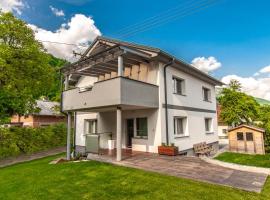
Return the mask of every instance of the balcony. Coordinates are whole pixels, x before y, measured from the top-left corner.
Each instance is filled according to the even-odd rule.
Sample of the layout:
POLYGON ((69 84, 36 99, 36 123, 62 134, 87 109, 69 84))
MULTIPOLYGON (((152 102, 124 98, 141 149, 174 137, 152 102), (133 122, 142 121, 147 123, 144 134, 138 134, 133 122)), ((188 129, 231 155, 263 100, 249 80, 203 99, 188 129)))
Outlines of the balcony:
POLYGON ((158 108, 159 104, 159 91, 158 86, 140 81, 135 80, 124 77, 117 77, 103 81, 96 82, 91 89, 86 91, 82 91, 78 88, 67 90, 62 93, 62 111, 81 111, 83 110, 88 111, 94 110, 99 108, 120 106, 124 109, 142 108, 158 108))

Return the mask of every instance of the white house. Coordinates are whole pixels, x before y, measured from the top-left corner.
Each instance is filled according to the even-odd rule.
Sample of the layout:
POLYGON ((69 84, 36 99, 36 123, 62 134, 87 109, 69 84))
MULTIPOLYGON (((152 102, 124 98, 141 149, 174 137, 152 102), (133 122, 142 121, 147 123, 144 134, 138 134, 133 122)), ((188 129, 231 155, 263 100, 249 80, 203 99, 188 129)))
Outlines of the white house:
MULTIPOLYGON (((112 137, 116 142, 117 160, 121 160, 121 148, 130 148, 137 151, 158 152, 158 146, 164 143, 175 145, 179 147, 179 153, 192 154, 194 143, 206 142, 216 147, 218 146, 217 121, 216 107, 215 86, 223 83, 195 68, 182 60, 178 59, 159 49, 101 37, 97 38, 86 51, 80 60, 62 68, 62 72, 65 76, 65 90, 62 94, 62 111, 68 113, 69 128, 71 124, 71 113, 75 114, 75 137, 76 151, 87 151, 89 145, 97 145, 87 141, 87 136, 95 134, 100 136, 99 147, 104 148, 109 148, 108 140, 112 137)), ((70 128, 67 135, 70 137, 70 128)), ((68 141, 68 153, 70 146, 68 141)))

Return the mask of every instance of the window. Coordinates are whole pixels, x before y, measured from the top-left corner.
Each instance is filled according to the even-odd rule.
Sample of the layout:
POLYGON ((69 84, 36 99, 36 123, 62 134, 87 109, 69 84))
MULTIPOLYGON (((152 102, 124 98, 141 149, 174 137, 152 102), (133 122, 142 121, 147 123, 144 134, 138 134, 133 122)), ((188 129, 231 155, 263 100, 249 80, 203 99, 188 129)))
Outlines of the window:
POLYGON ((210 89, 204 87, 202 88, 203 94, 203 100, 206 101, 210 102, 211 100, 211 93, 210 89))
POLYGON ((174 93, 176 94, 185 95, 185 82, 184 80, 179 78, 173 77, 173 81, 174 93))
POLYGON ((244 132, 237 132, 237 140, 241 140, 240 141, 244 140, 243 133, 244 132))
POLYGON ((253 133, 251 132, 247 132, 246 135, 246 140, 249 141, 253 141, 253 133))
POLYGON ((87 134, 93 134, 97 133, 97 120, 86 120, 86 126, 87 134))
POLYGON ((175 117, 174 120, 174 132, 175 136, 184 136, 186 133, 186 124, 187 118, 185 117, 175 117))
POLYGON ((148 129, 147 122, 147 118, 136 118, 136 136, 139 137, 147 137, 148 135, 148 129))
POLYGON ((227 129, 222 129, 222 133, 225 134, 227 134, 227 129))
POLYGON ((207 132, 211 132, 212 130, 212 118, 205 118, 205 131, 207 132))

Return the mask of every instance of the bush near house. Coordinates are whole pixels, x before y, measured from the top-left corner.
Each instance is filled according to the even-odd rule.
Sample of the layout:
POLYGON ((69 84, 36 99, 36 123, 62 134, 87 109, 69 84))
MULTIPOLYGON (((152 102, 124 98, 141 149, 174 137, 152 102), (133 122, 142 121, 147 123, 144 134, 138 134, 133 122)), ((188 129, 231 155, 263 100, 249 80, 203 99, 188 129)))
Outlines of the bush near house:
POLYGON ((52 148, 53 147, 64 146, 66 143, 66 128, 65 124, 57 124, 49 126, 37 128, 23 127, 0 128, 0 159, 6 158, 8 157, 17 156, 21 154, 29 154, 40 151, 52 148))

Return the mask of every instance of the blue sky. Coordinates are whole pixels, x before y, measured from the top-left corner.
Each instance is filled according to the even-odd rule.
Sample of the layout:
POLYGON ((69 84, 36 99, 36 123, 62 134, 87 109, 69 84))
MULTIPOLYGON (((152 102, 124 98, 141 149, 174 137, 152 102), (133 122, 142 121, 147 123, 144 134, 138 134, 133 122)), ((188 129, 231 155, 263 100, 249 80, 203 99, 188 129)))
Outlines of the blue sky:
MULTIPOLYGON (((91 16, 95 25, 104 36, 113 37, 124 40, 148 45, 161 48, 166 51, 189 62, 198 57, 207 57, 212 56, 223 65, 216 70, 210 73, 220 79, 225 76, 231 75, 235 75, 242 78, 247 78, 243 81, 249 82, 248 78, 252 78, 256 81, 263 79, 268 78, 270 73, 264 73, 257 77, 252 76, 261 69, 270 65, 270 14, 269 10, 270 6, 270 1, 266 0, 255 1, 253 0, 219 0, 213 5, 194 14, 176 19, 153 29, 130 36, 126 37, 119 37, 118 31, 126 27, 144 20, 180 5, 184 5, 194 0, 172 0, 168 1, 160 0, 136 0, 132 1, 122 0, 28 0, 22 0, 25 5, 20 14, 15 14, 28 23, 48 31, 56 31, 64 23, 68 23, 75 14, 82 14, 86 16, 91 16), (55 16, 51 10, 50 6, 64 11, 65 16, 55 16)), ((270 87, 268 93, 266 98, 270 99, 270 87)), ((248 88, 248 83, 244 83, 248 88)))

